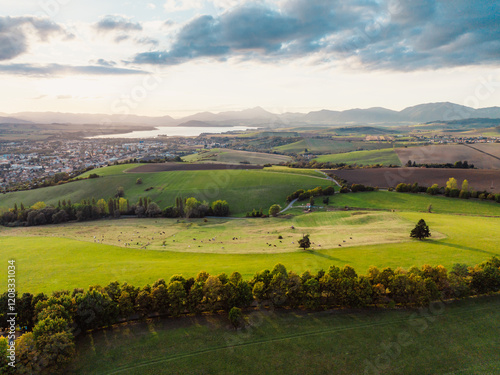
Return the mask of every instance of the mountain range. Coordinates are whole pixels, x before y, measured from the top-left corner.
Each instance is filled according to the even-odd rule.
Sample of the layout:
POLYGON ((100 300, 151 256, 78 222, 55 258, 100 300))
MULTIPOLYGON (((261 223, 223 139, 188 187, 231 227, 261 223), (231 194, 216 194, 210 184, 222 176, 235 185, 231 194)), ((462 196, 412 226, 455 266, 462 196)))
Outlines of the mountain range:
POLYGON ((343 111, 325 110, 314 111, 307 113, 293 113, 275 114, 267 111, 260 107, 238 111, 230 111, 217 113, 203 112, 177 119, 168 116, 156 117, 132 115, 82 114, 51 112, 26 112, 11 114, 0 114, 0 123, 21 124, 31 123, 46 124, 56 123, 69 124, 112 124, 158 126, 225 126, 234 125, 286 127, 287 126, 340 125, 401 125, 439 121, 462 120, 474 118, 500 118, 500 107, 492 107, 476 109, 469 107, 447 102, 421 104, 406 108, 400 111, 396 111, 380 107, 364 109, 352 109, 343 111))

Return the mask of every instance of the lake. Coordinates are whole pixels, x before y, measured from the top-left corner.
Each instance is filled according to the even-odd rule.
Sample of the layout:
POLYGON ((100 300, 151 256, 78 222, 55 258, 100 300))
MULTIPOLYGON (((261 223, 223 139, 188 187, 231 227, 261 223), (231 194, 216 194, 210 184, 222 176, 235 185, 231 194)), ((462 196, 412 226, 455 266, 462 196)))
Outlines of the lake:
POLYGON ((92 137, 88 137, 93 139, 98 138, 153 138, 160 135, 175 136, 198 136, 203 133, 219 134, 232 131, 242 131, 246 130, 257 129, 256 127, 243 126, 221 127, 213 126, 215 127, 188 127, 174 126, 172 127, 159 127, 153 130, 141 131, 135 131, 128 133, 103 135, 92 137))

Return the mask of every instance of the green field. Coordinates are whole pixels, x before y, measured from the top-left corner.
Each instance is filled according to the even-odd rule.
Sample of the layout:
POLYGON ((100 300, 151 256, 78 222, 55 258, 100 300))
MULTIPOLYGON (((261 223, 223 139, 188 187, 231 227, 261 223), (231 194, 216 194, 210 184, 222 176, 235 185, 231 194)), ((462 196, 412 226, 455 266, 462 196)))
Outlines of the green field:
MULTIPOLYGON (((314 213, 285 218, 216 220, 210 218, 206 224, 202 219, 179 222, 168 219, 124 219, 55 226, 28 228, 2 228, 0 232, 2 245, 0 260, 6 263, 8 259, 15 258, 18 266, 18 290, 35 292, 86 287, 91 284, 105 285, 114 280, 141 285, 179 273, 188 276, 195 276, 201 269, 214 274, 238 271, 246 278, 250 278, 257 270, 270 269, 279 261, 297 273, 326 269, 331 265, 343 266, 349 264, 364 274, 371 264, 380 267, 408 267, 426 263, 450 267, 456 263, 477 264, 495 255, 500 256, 498 245, 500 241, 500 218, 415 212, 395 212, 335 211, 314 213), (410 229, 420 218, 424 218, 431 229, 432 238, 423 242, 407 238, 410 229), (310 251, 301 251, 295 243, 304 233, 310 233, 315 249, 310 251), (104 235, 104 243, 95 243, 93 235, 101 242, 104 235), (215 243, 207 240, 216 237, 215 243), (282 243, 277 237, 282 234, 282 243)), ((471 213, 476 211, 479 202, 466 202, 471 213)), ((5 288, 5 281, 0 280, 0 287, 5 288)), ((455 200, 449 199, 449 208, 455 200)))
POLYGON ((401 162, 394 149, 390 148, 391 149, 386 149, 366 151, 356 151, 339 154, 323 155, 313 160, 320 162, 343 163, 349 164, 368 165, 376 164, 401 166, 401 162))
MULTIPOLYGON (((468 200, 458 199, 441 196, 432 196, 425 194, 399 193, 397 192, 380 191, 376 192, 361 192, 345 194, 336 194, 330 200, 330 205, 341 208, 346 206, 359 208, 407 211, 427 212, 429 205, 432 205, 432 212, 463 215, 484 215, 500 217, 500 204, 492 201, 468 200)), ((296 205, 301 203, 297 201, 296 205)))
POLYGON ((207 162, 230 163, 238 164, 243 162, 246 163, 260 165, 269 164, 277 164, 291 161, 291 158, 287 156, 265 153, 234 150, 226 149, 217 149, 205 150, 198 153, 183 157, 183 160, 189 162, 207 162))
POLYGON ((361 149, 368 150, 374 150, 388 148, 392 147, 392 144, 388 142, 373 142, 353 141, 344 141, 331 139, 317 138, 305 138, 300 141, 285 145, 276 147, 274 149, 281 152, 292 153, 303 153, 306 148, 309 152, 316 153, 344 153, 361 149))
POLYGON ((228 326, 227 317, 201 316, 176 319, 157 320, 114 327, 108 330, 91 333, 79 340, 77 358, 70 371, 74 374, 121 374, 125 375, 162 374, 381 374, 494 374, 500 373, 500 362, 498 358, 498 333, 500 329, 500 300, 498 296, 479 298, 428 307, 420 313, 409 310, 377 311, 328 311, 315 313, 259 311, 247 312, 250 324, 243 330, 235 331, 228 326))
POLYGON ((149 197, 163 208, 174 204, 176 196, 195 197, 199 200, 213 201, 219 199, 225 200, 229 203, 232 215, 243 215, 254 208, 268 210, 271 205, 277 203, 285 206, 285 200, 288 195, 299 188, 310 189, 321 185, 325 187, 332 184, 328 180, 315 178, 311 176, 295 174, 276 173, 262 170, 227 170, 177 171, 153 173, 122 173, 138 165, 130 164, 97 169, 85 173, 80 177, 85 177, 95 172, 103 178, 83 180, 47 188, 4 194, 0 196, 0 207, 9 208, 22 202, 26 207, 39 201, 43 201, 48 204, 57 204, 58 200, 69 199, 74 203, 79 202, 83 199, 98 198, 106 199, 114 195, 118 187, 124 187, 126 197, 134 204, 141 197, 149 197), (141 178, 144 183, 140 185, 136 184, 137 178, 141 178), (144 191, 152 186, 153 190, 144 191))
POLYGON ((324 174, 318 171, 312 169, 300 168, 292 168, 281 166, 273 166, 271 167, 267 167, 263 169, 266 171, 274 172, 289 173, 312 176, 316 177, 325 178, 324 174))

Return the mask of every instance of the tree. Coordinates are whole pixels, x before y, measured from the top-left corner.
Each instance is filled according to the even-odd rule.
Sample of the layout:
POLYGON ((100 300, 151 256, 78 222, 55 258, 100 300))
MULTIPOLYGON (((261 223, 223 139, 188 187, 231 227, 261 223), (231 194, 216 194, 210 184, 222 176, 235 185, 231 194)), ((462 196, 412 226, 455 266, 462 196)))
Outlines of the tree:
POLYGON ((219 216, 223 217, 229 215, 229 206, 226 200, 218 200, 213 202, 211 206, 213 213, 214 216, 219 216))
POLYGON ((192 197, 191 197, 187 199, 185 203, 185 208, 186 216, 187 218, 196 216, 197 210, 201 203, 196 198, 192 197))
POLYGON ((228 316, 231 323, 235 329, 242 325, 243 323, 243 315, 241 309, 237 307, 232 307, 230 311, 228 316))
POLYGON ((431 234, 429 230, 429 228, 423 219, 420 219, 415 228, 411 230, 410 237, 419 239, 420 240, 431 236, 431 234))
POLYGON ((162 211, 158 205, 156 203, 152 202, 148 205, 148 207, 146 211, 146 215, 149 217, 156 217, 161 215, 162 211))
POLYGON ((40 201, 31 206, 31 208, 35 210, 39 210, 45 208, 46 206, 46 204, 44 202, 40 201))
POLYGON ((142 184, 143 183, 142 178, 137 178, 136 183, 138 185, 142 184))
POLYGON ((124 197, 125 194, 124 189, 123 187, 118 187, 116 192, 115 197, 119 198, 120 197, 124 197))
POLYGON ((314 199, 313 195, 312 197, 311 195, 309 202, 311 207, 313 207, 315 202, 314 199))
POLYGON ((271 206, 269 210, 269 215, 276 217, 278 215, 281 210, 281 206, 277 204, 275 204, 271 206))
POLYGON ((461 190, 464 191, 469 192, 469 184, 467 180, 465 179, 462 184, 462 186, 461 190))
POLYGON ((327 197, 323 198, 323 204, 328 205, 329 203, 329 198, 330 200, 329 196, 325 196, 327 197))
POLYGON ((449 190, 458 189, 457 179, 456 181, 456 179, 452 177, 446 183, 446 188, 451 189, 449 190))
POLYGON ((108 210, 108 205, 106 201, 102 198, 97 201, 96 206, 98 210, 100 215, 104 216, 109 213, 108 210))
POLYGON ((170 311, 172 316, 178 316, 185 311, 184 310, 187 300, 187 295, 186 291, 182 282, 178 281, 172 281, 168 284, 167 290, 169 297, 170 307, 170 311))
POLYGON ((305 250, 310 247, 311 243, 309 238, 309 234, 304 236, 303 237, 303 238, 298 240, 299 244, 299 247, 303 248, 305 250))

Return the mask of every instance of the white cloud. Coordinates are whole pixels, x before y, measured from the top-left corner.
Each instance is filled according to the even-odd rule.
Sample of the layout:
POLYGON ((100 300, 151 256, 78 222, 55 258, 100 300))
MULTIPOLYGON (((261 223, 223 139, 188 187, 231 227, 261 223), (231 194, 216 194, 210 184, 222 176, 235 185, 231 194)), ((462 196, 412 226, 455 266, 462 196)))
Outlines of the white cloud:
POLYGON ((167 0, 165 4, 164 5, 164 9, 169 12, 182 11, 195 9, 199 9, 203 8, 205 4, 205 0, 167 0))
POLYGON ((149 3, 147 6, 148 8, 152 10, 156 9, 156 5, 152 3, 149 3))

